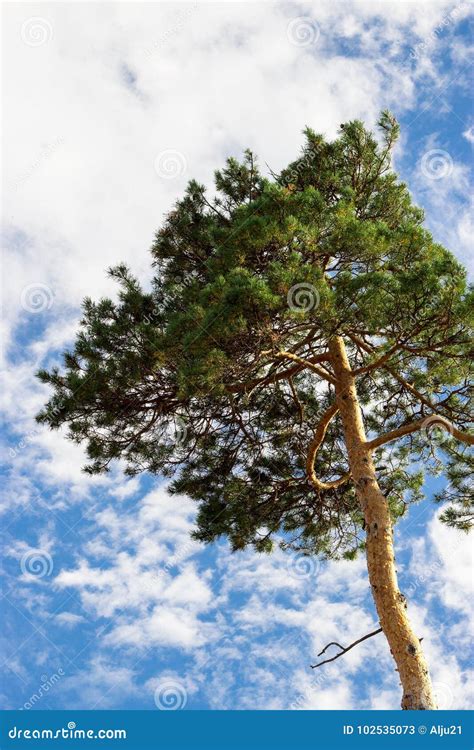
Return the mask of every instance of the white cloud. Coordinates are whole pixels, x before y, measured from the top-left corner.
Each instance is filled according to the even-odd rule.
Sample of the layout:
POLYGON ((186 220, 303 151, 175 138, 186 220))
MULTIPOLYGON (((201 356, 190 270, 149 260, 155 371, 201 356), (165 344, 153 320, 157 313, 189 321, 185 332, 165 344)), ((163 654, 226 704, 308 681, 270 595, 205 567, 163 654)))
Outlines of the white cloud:
POLYGON ((439 141, 438 133, 432 133, 424 142, 419 151, 416 166, 413 171, 410 185, 413 191, 416 203, 425 209, 427 216, 427 222, 436 240, 441 242, 450 249, 466 266, 471 275, 474 273, 474 259, 472 247, 472 208, 470 197, 472 192, 469 167, 456 160, 444 143, 439 141))
POLYGON ((438 597, 445 606, 451 607, 461 612, 467 617, 473 615, 473 601, 472 596, 474 583, 472 576, 474 557, 471 536, 446 526, 435 515, 429 524, 426 537, 418 539, 416 546, 416 553, 413 557, 413 566, 410 570, 409 585, 414 592, 419 590, 426 593, 430 597, 438 597))
POLYGON ((209 574, 198 574, 190 558, 201 549, 201 545, 189 541, 194 511, 193 504, 184 498, 172 498, 161 488, 150 493, 139 502, 135 511, 124 514, 109 506, 95 514, 96 535, 86 548, 88 554, 93 556, 94 562, 81 556, 74 568, 61 570, 53 582, 57 588, 77 591, 86 613, 93 617, 114 618, 114 623, 103 642, 108 645, 133 645, 140 648, 153 644, 171 645, 184 648, 197 648, 205 642, 205 627, 199 624, 199 616, 212 606, 212 593, 207 580, 209 574))
POLYGON ((63 611, 56 615, 54 619, 58 623, 68 628, 72 628, 80 624, 85 622, 85 618, 81 615, 66 611, 63 611))
POLYGON ((231 3, 172 6, 164 4, 104 4, 91 21, 91 5, 44 4, 35 10, 53 26, 53 38, 37 48, 24 43, 20 30, 26 11, 14 3, 5 9, 6 54, 16 75, 5 83, 5 137, 10 146, 5 155, 6 180, 16 187, 5 195, 5 214, 11 220, 10 251, 4 259, 14 278, 7 291, 8 316, 12 323, 18 319, 21 290, 30 283, 48 284, 54 297, 52 320, 67 305, 76 306, 87 293, 94 297, 115 289, 104 273, 106 267, 124 258, 141 277, 148 275, 148 248, 157 225, 191 175, 207 182, 225 157, 251 146, 276 170, 299 151, 302 129, 307 123, 334 136, 338 123, 358 115, 373 123, 382 106, 408 107, 413 101, 415 73, 390 58, 404 40, 426 37, 452 6, 448 1, 431 7, 428 14, 409 3, 384 3, 383 7, 357 2, 348 7, 324 1, 317 6, 303 5, 304 15, 318 23, 321 33, 315 44, 303 48, 289 42, 286 27, 300 7, 263 3, 242 4, 231 3), (155 156, 169 147, 184 154, 188 172, 176 180, 160 180, 153 167, 155 156), (337 50, 338 37, 358 34, 361 38, 361 51, 348 62, 337 50))
POLYGON ((110 658, 95 656, 89 662, 86 671, 70 675, 66 672, 66 676, 61 680, 61 689, 74 703, 74 708, 95 709, 101 710, 113 707, 117 702, 126 698, 130 700, 140 693, 136 682, 136 670, 113 663, 110 658))
POLYGON ((470 143, 474 143, 474 126, 470 126, 470 127, 466 129, 463 133, 463 137, 465 137, 470 143))

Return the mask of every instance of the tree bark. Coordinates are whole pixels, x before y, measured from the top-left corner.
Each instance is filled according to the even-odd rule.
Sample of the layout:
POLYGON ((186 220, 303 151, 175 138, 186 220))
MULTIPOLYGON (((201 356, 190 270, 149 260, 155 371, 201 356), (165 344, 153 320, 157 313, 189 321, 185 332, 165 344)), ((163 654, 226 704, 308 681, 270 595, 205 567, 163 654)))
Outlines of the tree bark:
POLYGON ((334 337, 330 343, 330 349, 336 380, 336 400, 342 420, 349 463, 359 502, 365 517, 367 564, 370 584, 381 626, 389 644, 391 652, 396 663, 403 689, 402 709, 423 710, 437 708, 426 661, 418 637, 414 634, 407 616, 405 599, 398 588, 393 547, 393 529, 388 503, 378 484, 371 450, 367 443, 355 381, 348 359, 344 342, 341 337, 334 337))

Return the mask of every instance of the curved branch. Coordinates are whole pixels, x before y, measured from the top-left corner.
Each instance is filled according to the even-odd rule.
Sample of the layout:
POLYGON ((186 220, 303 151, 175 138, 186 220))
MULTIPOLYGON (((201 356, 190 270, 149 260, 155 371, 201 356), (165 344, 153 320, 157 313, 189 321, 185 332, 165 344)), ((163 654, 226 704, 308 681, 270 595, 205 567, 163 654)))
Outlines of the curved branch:
POLYGON ((351 476, 350 472, 346 473, 338 479, 327 482, 323 482, 319 480, 315 472, 314 465, 317 452, 324 439, 327 428, 331 420, 339 410, 337 404, 332 404, 323 415, 316 429, 313 439, 310 444, 306 464, 307 475, 310 482, 317 490, 325 490, 337 488, 349 480, 351 476))
POLYGON ((428 430, 430 427, 435 425, 441 427, 457 439, 469 445, 474 445, 474 435, 461 431, 445 418, 435 414, 402 426, 376 438, 370 441, 366 442, 366 446, 369 450, 373 450, 390 442, 411 433, 424 429, 428 430))

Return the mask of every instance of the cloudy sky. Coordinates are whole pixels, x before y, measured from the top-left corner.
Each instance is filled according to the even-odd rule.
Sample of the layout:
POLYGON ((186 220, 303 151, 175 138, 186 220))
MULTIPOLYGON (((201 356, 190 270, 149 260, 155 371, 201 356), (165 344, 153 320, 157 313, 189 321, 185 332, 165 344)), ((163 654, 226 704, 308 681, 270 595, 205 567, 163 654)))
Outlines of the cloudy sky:
MULTIPOLYGON (((191 176, 210 185, 214 169, 249 146, 276 172, 299 154, 305 124, 333 138, 341 122, 360 117, 372 126, 383 108, 390 107, 403 127, 394 165, 408 183, 436 238, 472 267, 469 193, 474 121, 468 93, 472 77, 468 2, 330 2, 113 3, 12 3, 3 5, 3 268, 4 324, 3 445, 7 459, 1 508, 4 537, 1 658, 4 675, 0 689, 2 708, 237 708, 398 708, 401 690, 384 638, 372 638, 343 658, 315 672, 308 668, 327 641, 347 643, 377 627, 363 560, 328 564, 302 560, 281 552, 262 557, 250 551, 231 555, 225 542, 206 548, 189 540, 195 507, 187 498, 170 498, 160 477, 125 478, 118 464, 108 477, 91 478, 81 472, 83 453, 60 434, 37 428, 34 417, 48 393, 33 377, 39 366, 51 367, 74 338, 83 297, 116 293, 104 271, 111 265, 124 260, 146 285, 150 277, 149 248, 155 231, 191 176)), ((472 642, 469 605, 472 559, 467 538, 440 525, 429 499, 413 509, 396 531, 398 571, 417 633, 423 638, 441 708, 472 708, 468 655, 472 642)))

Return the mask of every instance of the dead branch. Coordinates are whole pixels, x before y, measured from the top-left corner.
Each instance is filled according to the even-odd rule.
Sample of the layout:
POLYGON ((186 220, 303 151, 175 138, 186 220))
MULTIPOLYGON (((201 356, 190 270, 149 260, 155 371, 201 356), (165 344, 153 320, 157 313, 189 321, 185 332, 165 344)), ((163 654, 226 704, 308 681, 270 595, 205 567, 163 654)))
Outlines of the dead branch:
POLYGON ((325 647, 317 656, 322 656, 331 645, 335 645, 342 650, 333 657, 322 661, 314 665, 310 665, 312 669, 319 667, 327 663, 334 661, 345 654, 355 646, 371 637, 376 635, 382 631, 382 628, 381 628, 369 633, 355 641, 346 648, 342 647, 339 643, 335 642, 331 642, 325 646, 325 647))

